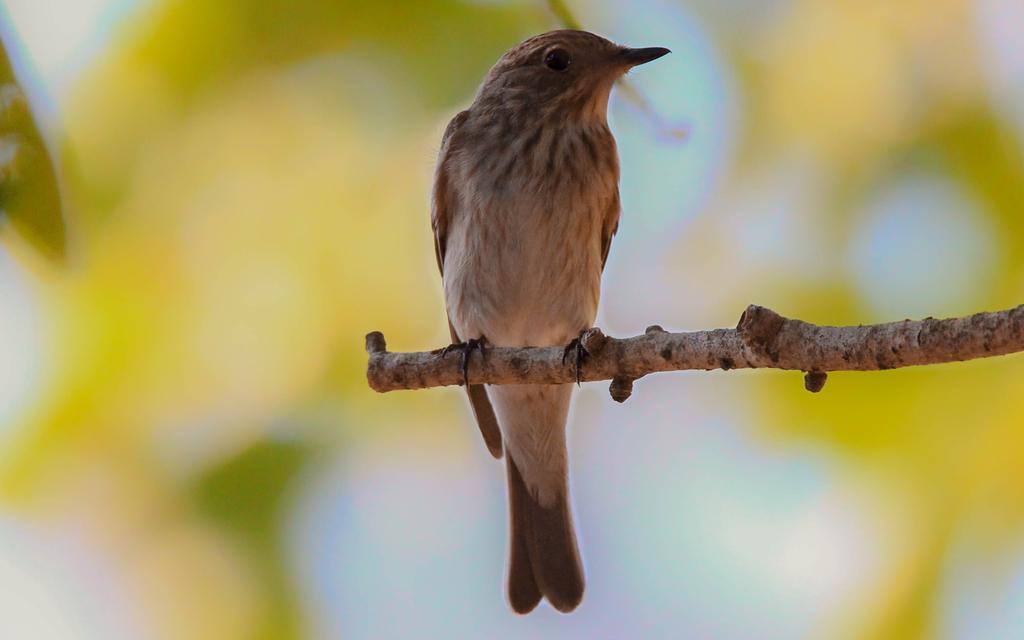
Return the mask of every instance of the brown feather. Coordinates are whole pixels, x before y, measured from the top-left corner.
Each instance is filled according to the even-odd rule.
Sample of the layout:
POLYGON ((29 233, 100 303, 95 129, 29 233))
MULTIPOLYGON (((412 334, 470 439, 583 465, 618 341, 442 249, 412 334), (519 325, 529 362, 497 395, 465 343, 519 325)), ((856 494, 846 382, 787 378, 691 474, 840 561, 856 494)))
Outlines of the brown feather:
POLYGON ((531 562, 527 539, 528 525, 528 516, 532 499, 512 459, 506 458, 510 515, 510 539, 508 585, 508 596, 511 607, 516 613, 525 614, 533 610, 542 598, 542 594, 536 581, 531 562))
MULTIPOLYGON (((445 158, 449 149, 451 139, 460 124, 468 115, 468 111, 463 111, 450 122, 442 139, 441 162, 439 162, 432 203, 432 226, 434 233, 435 255, 439 270, 443 276, 446 234, 450 213, 450 194, 445 158)), ((467 392, 475 418, 489 452, 494 458, 499 459, 504 455, 500 429, 484 385, 468 385, 467 392)), ((449 318, 449 326, 452 342, 457 343, 461 342, 449 318)))
POLYGON ((567 613, 575 609, 582 600, 584 589, 584 577, 571 517, 567 487, 560 491, 551 507, 543 507, 528 489, 512 457, 506 456, 509 493, 511 537, 508 585, 509 601, 517 613, 526 613, 534 609, 542 593, 556 610, 567 613))
POLYGON ((614 198, 605 215, 602 228, 602 249, 601 260, 602 272, 606 265, 611 246, 612 240, 618 229, 619 220, 621 212, 621 207, 617 186, 616 188, 614 198))
MULTIPOLYGON (((501 459, 503 455, 503 449, 502 438, 498 422, 484 386, 480 385, 468 385, 467 391, 475 418, 489 452, 496 459, 501 459)), ((453 343, 461 342, 449 320, 449 327, 453 343)))

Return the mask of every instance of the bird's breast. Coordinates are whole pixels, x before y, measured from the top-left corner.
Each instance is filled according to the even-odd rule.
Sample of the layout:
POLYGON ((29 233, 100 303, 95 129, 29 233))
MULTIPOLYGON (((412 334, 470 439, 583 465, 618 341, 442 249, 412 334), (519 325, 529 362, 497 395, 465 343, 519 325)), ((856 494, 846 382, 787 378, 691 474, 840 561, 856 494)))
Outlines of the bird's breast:
POLYGON ((448 231, 444 284, 449 314, 460 336, 484 335, 496 345, 552 345, 565 343, 594 322, 599 298, 604 220, 617 191, 617 170, 610 164, 594 163, 586 142, 544 138, 555 134, 541 131, 531 146, 511 148, 504 153, 515 156, 514 160, 464 154, 459 170, 457 212, 448 231), (587 154, 588 158, 574 158, 575 167, 564 168, 565 154, 587 154))

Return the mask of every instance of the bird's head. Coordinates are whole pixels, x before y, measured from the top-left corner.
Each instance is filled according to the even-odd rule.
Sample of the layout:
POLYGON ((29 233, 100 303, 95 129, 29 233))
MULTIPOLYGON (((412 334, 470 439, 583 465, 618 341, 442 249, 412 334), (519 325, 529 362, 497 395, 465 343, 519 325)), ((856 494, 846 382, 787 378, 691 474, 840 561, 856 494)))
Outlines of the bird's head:
POLYGON ((477 96, 478 102, 510 105, 519 109, 535 109, 546 113, 557 112, 581 118, 592 116, 604 117, 607 110, 607 101, 612 86, 617 79, 634 67, 652 61, 670 52, 667 48, 655 47, 634 49, 621 46, 589 32, 574 30, 557 30, 534 36, 506 52, 488 73, 477 96))

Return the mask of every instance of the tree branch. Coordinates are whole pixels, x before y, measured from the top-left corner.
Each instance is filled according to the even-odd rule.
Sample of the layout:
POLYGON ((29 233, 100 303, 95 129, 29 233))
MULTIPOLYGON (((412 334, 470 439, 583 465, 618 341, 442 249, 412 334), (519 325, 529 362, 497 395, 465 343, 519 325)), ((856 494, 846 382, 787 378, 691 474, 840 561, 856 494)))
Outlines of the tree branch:
MULTIPOLYGON (((1024 351, 1024 305, 1003 311, 942 320, 931 318, 874 325, 841 327, 822 326, 784 317, 767 308, 751 305, 744 311, 736 328, 670 334, 657 326, 648 327, 644 335, 620 339, 607 337, 596 327, 585 334, 582 341, 589 353, 579 377, 585 381, 612 380, 610 391, 616 401, 623 402, 630 396, 633 380, 660 371, 765 368, 805 371, 805 387, 812 392, 821 391, 829 371, 872 371, 976 359, 1024 351)), ((379 392, 463 384, 460 352, 388 353, 383 334, 374 331, 365 337, 369 359, 367 376, 370 387, 379 392)), ((575 382, 574 358, 564 358, 564 347, 536 347, 508 348, 488 347, 482 356, 478 350, 470 354, 468 380, 474 384, 550 384, 575 382)))

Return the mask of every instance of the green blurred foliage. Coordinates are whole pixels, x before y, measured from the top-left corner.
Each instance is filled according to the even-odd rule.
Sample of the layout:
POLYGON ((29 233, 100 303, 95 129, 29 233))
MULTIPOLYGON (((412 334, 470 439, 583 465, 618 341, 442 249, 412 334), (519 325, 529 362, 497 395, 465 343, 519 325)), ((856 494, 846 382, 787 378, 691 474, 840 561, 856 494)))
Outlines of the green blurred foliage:
POLYGON ((400 64, 406 79, 425 107, 452 106, 453 97, 471 94, 491 59, 503 52, 501 43, 520 36, 524 17, 539 26, 544 21, 538 7, 528 5, 512 6, 451 0, 392 3, 370 3, 351 0, 324 2, 317 0, 229 0, 218 2, 188 0, 169 4, 163 16, 152 22, 153 28, 140 34, 139 45, 127 54, 166 72, 177 92, 186 99, 217 84, 234 80, 252 68, 281 67, 309 57, 351 48, 366 47, 382 61, 400 64), (447 73, 437 73, 439 63, 447 73))
MULTIPOLYGON (((83 83, 83 116, 94 117, 87 103, 93 100, 97 109, 112 106, 109 81, 118 76, 123 84, 136 74, 144 74, 142 94, 115 96, 125 101, 128 128, 117 138, 116 155, 102 173, 78 159, 91 157, 89 146, 104 144, 105 140, 72 140, 72 169, 83 174, 76 181, 90 205, 87 211, 102 218, 117 206, 132 169, 155 131, 194 111, 198 105, 245 80, 250 74, 285 69, 298 62, 345 53, 363 67, 338 78, 346 100, 358 105, 362 93, 369 92, 371 103, 386 86, 403 86, 402 92, 390 98, 405 103, 384 109, 385 114, 449 110, 469 97, 493 60, 503 52, 503 46, 549 25, 543 7, 533 3, 511 4, 448 0, 402 3, 310 0, 183 0, 167 3, 149 23, 122 46, 117 57, 96 76, 83 83), (132 128, 133 109, 141 108, 147 120, 132 128)), ((401 132, 407 118, 394 117, 393 125, 401 132)))
POLYGON ((303 631, 301 612, 284 553, 283 525, 287 522, 290 491, 311 459, 312 451, 304 444, 266 441, 253 444, 233 457, 206 470, 196 481, 191 493, 200 512, 215 523, 232 531, 249 553, 260 575, 259 580, 266 590, 266 606, 256 624, 258 631, 255 638, 280 639, 308 637, 303 631))
POLYGON ((571 29, 583 29, 582 25, 572 11, 563 0, 549 0, 547 4, 551 10, 563 27, 571 29))
POLYGON ((0 40, 0 230, 6 222, 34 248, 48 258, 59 263, 64 260, 66 249, 66 234, 59 187, 50 155, 34 120, 26 98, 15 77, 4 44, 0 40))

